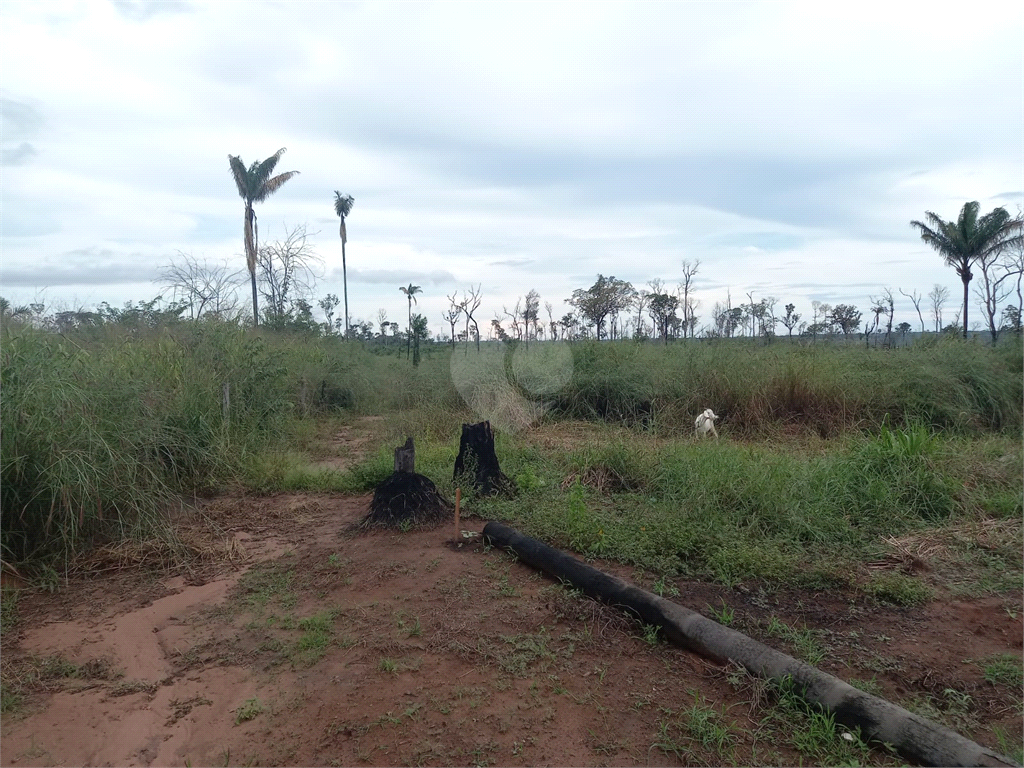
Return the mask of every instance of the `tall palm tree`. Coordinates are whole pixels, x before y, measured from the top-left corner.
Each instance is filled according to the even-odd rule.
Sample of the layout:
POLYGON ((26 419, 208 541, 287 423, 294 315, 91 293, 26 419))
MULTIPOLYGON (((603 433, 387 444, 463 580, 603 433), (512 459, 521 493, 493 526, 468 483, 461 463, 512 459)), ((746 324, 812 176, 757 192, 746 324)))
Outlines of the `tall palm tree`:
POLYGON ((998 249, 1022 242, 1021 222, 1010 217, 1006 210, 1000 207, 979 218, 980 204, 976 201, 964 204, 957 221, 946 222, 933 212, 927 211, 926 217, 930 225, 914 220, 910 225, 919 229, 922 239, 937 251, 962 279, 964 293, 963 308, 963 337, 967 338, 968 326, 968 287, 973 275, 970 267, 975 261, 992 253, 998 249))
POLYGON ((340 229, 340 236, 342 244, 344 301, 345 305, 345 328, 344 335, 347 339, 349 331, 349 313, 347 291, 347 267, 346 262, 345 247, 347 240, 346 226, 345 221, 351 210, 354 204, 354 198, 351 196, 343 196, 339 191, 335 190, 335 197, 334 206, 336 213, 341 218, 340 229))
POLYGON ((409 304, 408 328, 407 339, 407 359, 411 354, 412 319, 411 308, 412 304, 415 300, 415 294, 422 292, 422 288, 411 283, 406 287, 400 287, 400 291, 406 294, 409 304))
POLYGON ((229 165, 240 196, 245 202, 244 236, 247 264, 251 278, 254 325, 258 325, 258 314, 256 276, 256 258, 258 250, 258 229, 253 204, 264 201, 294 175, 298 175, 298 171, 287 172, 270 178, 281 156, 286 151, 283 147, 272 156, 262 161, 256 161, 247 169, 240 157, 229 155, 229 165))

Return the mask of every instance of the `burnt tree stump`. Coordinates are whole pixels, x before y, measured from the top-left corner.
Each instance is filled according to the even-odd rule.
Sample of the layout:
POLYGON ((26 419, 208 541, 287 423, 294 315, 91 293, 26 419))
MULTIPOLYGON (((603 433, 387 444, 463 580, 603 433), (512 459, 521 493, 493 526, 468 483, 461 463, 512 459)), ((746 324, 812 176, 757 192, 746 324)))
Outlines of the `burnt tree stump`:
POLYGON ((409 436, 404 446, 400 446, 395 449, 394 460, 394 472, 400 472, 415 473, 415 452, 413 438, 409 436))
POLYGON ((437 525, 451 518, 454 510, 453 504, 444 497, 430 479, 415 472, 415 453, 413 440, 410 436, 405 444, 395 449, 394 472, 376 488, 369 512, 362 522, 363 527, 379 526, 404 529, 410 526, 430 526, 437 525))
POLYGON ((473 486, 481 495, 492 495, 497 493, 512 494, 516 489, 515 483, 501 472, 494 445, 494 433, 488 420, 475 424, 463 424, 459 451, 454 468, 453 479, 457 482, 461 474, 471 476, 473 486))

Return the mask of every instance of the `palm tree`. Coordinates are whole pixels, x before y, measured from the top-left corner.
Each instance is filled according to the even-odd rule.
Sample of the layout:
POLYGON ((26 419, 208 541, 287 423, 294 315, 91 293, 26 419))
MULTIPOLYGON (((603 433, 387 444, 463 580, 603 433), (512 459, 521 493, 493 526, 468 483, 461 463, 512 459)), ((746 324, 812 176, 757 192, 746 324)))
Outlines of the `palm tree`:
POLYGON ((341 218, 340 229, 340 236, 342 244, 344 301, 345 305, 345 329, 344 336, 348 338, 349 320, 349 315, 347 291, 347 271, 345 249, 347 238, 346 226, 345 221, 351 210, 354 204, 354 198, 351 196, 344 196, 335 189, 335 200, 334 205, 336 213, 341 218))
POLYGON ((247 169, 239 156, 229 156, 229 164, 241 198, 245 201, 245 213, 244 236, 247 264, 251 278, 254 325, 258 325, 257 288, 256 283, 256 258, 258 250, 258 229, 253 205, 264 200, 282 186, 286 181, 300 172, 296 171, 284 173, 271 178, 271 174, 274 170, 281 156, 287 150, 283 148, 262 162, 256 161, 247 169))
POLYGON ((911 226, 919 229, 922 240, 934 248, 956 272, 962 280, 964 293, 963 310, 963 337, 967 338, 968 324, 968 286, 972 277, 971 266, 975 261, 988 255, 999 249, 1024 241, 1024 235, 1012 233, 1021 231, 1022 223, 1010 217, 1006 210, 1000 207, 979 218, 978 214, 980 205, 976 200, 964 204, 957 221, 944 221, 934 213, 927 210, 926 217, 931 227, 919 221, 912 221, 911 226))
POLYGON ((400 291, 406 294, 409 302, 409 314, 407 340, 407 359, 411 354, 412 319, 411 308, 412 304, 415 300, 415 294, 423 292, 421 287, 410 283, 408 287, 400 287, 400 291))

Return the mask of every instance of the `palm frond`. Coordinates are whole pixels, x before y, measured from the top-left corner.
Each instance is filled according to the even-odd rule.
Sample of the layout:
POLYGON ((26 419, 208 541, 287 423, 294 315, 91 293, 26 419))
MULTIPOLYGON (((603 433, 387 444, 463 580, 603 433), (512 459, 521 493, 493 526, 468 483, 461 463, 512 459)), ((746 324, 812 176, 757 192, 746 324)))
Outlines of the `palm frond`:
POLYGON ((261 162, 254 163, 253 169, 253 181, 257 187, 262 186, 270 178, 280 159, 286 150, 285 148, 281 148, 275 153, 261 162))
POLYGON ((354 204, 354 199, 352 196, 348 195, 343 196, 340 192, 336 190, 335 195, 334 207, 337 215, 343 219, 347 217, 351 211, 354 204))
POLYGON ((254 202, 262 202, 284 184, 288 180, 294 176, 299 175, 299 171, 291 171, 279 175, 264 182, 260 189, 258 195, 253 197, 254 202))
POLYGON ((239 193, 241 197, 247 201, 250 199, 250 195, 249 174, 243 162, 239 156, 233 156, 229 155, 229 165, 239 193))
POLYGON ((979 201, 972 201, 964 204, 961 210, 956 226, 960 233, 968 240, 970 234, 975 232, 977 228, 978 213, 980 208, 979 201))

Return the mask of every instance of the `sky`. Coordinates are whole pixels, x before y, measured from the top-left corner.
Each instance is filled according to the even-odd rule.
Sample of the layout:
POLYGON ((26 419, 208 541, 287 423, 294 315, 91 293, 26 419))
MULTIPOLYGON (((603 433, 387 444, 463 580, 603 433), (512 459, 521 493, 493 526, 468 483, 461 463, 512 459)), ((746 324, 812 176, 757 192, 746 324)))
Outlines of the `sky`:
POLYGON ((40 300, 53 308, 76 309, 170 295, 160 276, 182 254, 244 270, 243 205, 229 171, 228 154, 252 163, 287 147, 276 170, 301 172, 256 208, 261 243, 281 239, 288 228, 305 225, 324 267, 313 298, 342 293, 341 249, 333 191, 354 196, 346 246, 350 316, 374 321, 380 308, 403 322, 408 305, 398 286, 421 285, 417 307, 437 333, 451 293, 482 285, 482 324, 534 288, 560 317, 573 290, 591 286, 600 272, 643 286, 655 277, 675 286, 685 260, 701 262, 694 282, 700 324, 708 323, 715 302, 773 296, 810 318, 812 301, 853 304, 866 311, 885 287, 896 297, 896 320, 919 324, 907 294, 947 285, 954 305, 961 283, 908 223, 930 211, 954 220, 967 200, 1015 214, 1024 201, 1024 4, 1004 2, 863 5, 815 2, 287 2, 92 0, 4 0, 0 5, 0 294, 17 304, 40 300))

